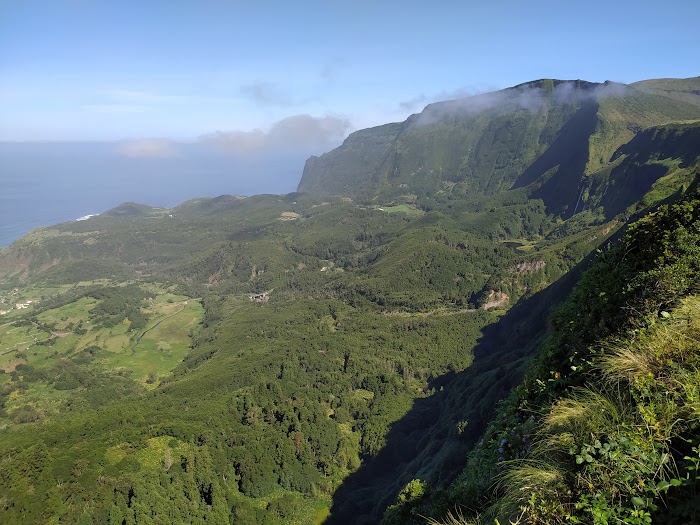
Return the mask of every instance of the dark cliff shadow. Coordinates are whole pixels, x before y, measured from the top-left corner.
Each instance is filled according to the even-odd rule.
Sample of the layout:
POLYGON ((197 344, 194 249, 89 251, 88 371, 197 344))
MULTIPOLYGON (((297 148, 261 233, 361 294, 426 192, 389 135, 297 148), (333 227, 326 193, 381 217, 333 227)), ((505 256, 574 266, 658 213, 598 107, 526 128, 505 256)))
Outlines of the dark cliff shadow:
POLYGON ((430 397, 416 400, 412 409, 400 420, 393 424, 386 438, 386 446, 375 456, 366 460, 358 470, 347 478, 334 494, 331 514, 325 523, 329 525, 377 523, 388 505, 395 503, 398 493, 414 478, 429 479, 439 486, 446 486, 464 467, 467 452, 483 432, 494 411, 497 402, 522 381, 525 365, 546 332, 548 316, 553 307, 566 297, 588 261, 585 260, 548 288, 517 304, 495 323, 485 327, 474 351, 474 362, 469 368, 459 373, 450 373, 433 380, 429 386, 441 390, 430 397), (459 436, 456 431, 457 422, 467 420, 468 424, 465 434, 459 436))
MULTIPOLYGON (((441 389, 431 397, 416 400, 412 409, 392 426, 386 438, 386 444, 376 456, 365 460, 360 468, 346 479, 334 494, 331 513, 324 525, 368 525, 378 523, 387 507, 395 503, 399 493, 411 479, 421 478, 438 487, 446 487, 464 467, 468 452, 483 433, 494 412, 497 402, 505 397, 511 389, 521 382, 528 360, 534 355, 547 332, 549 316, 554 307, 565 299, 595 255, 596 248, 578 264, 548 288, 518 303, 495 323, 484 327, 474 350, 474 363, 461 373, 450 373, 434 379, 430 385, 441 389), (455 429, 459 421, 468 421, 467 430, 461 437, 455 429)), ((680 190, 655 206, 638 212, 629 219, 630 224, 660 206, 673 203, 682 197, 684 192, 680 190)), ((600 244, 598 248, 616 242, 627 230, 625 225, 600 244)), ((700 176, 696 178, 686 191, 693 191, 700 183, 700 176)))
MULTIPOLYGON (((483 433, 494 412, 497 402, 505 397, 510 390, 521 382, 527 362, 537 350, 547 331, 548 319, 553 308, 565 299, 595 255, 595 248, 575 267, 546 289, 515 305, 495 323, 484 327, 474 350, 474 363, 461 373, 450 373, 433 379, 429 386, 441 390, 430 397, 416 400, 412 409, 392 426, 386 437, 386 444, 376 456, 365 460, 360 468, 346 479, 334 494, 331 513, 324 525, 342 525, 349 524, 368 525, 378 523, 387 507, 395 502, 399 493, 411 479, 421 478, 438 487, 446 487, 464 467, 468 452, 483 433), (461 436, 457 435, 456 426, 459 421, 468 421, 467 431, 461 436)), ((695 191, 700 184, 700 173, 686 189, 682 188, 654 206, 639 211, 627 219, 630 224, 661 206, 674 203, 686 193, 695 191)), ((616 242, 626 231, 626 224, 600 244, 599 248, 616 242)))
POLYGON ((589 138, 596 130, 598 104, 592 99, 583 102, 581 106, 561 129, 556 139, 543 154, 538 157, 518 178, 511 189, 516 189, 532 185, 532 197, 542 199, 545 203, 548 214, 562 214, 567 218, 576 213, 585 185, 582 180, 589 157, 589 138))

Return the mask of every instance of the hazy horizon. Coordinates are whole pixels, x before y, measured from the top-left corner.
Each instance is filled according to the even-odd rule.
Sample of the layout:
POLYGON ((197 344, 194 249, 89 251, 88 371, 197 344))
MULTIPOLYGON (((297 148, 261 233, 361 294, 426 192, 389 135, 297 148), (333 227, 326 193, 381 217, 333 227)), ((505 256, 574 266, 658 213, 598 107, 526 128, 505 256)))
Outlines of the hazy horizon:
POLYGON ((0 249, 37 227, 47 226, 76 219, 89 214, 98 214, 128 201, 159 207, 174 207, 189 199, 201 197, 214 197, 224 194, 249 195, 261 193, 287 193, 295 190, 301 177, 305 158, 294 153, 263 156, 236 157, 202 144, 180 144, 176 152, 165 155, 156 155, 159 145, 153 145, 151 153, 147 144, 107 142, 45 143, 0 143, 0 162, 3 190, 0 194, 0 249))
POLYGON ((26 232, 26 227, 100 211, 65 205, 80 200, 77 196, 95 177, 101 181, 92 195, 104 204, 126 200, 158 205, 166 199, 151 187, 154 180, 178 181, 168 191, 181 200, 209 194, 285 193, 297 187, 306 157, 333 149, 353 130, 403 120, 432 102, 498 90, 539 78, 579 79, 628 83, 653 77, 695 77, 700 60, 695 21, 700 18, 700 4, 681 0, 636 2, 634 7, 596 0, 583 4, 500 2, 445 2, 422 5, 393 2, 358 2, 351 7, 314 1, 301 5, 275 1, 261 5, 205 0, 196 4, 165 2, 60 2, 8 0, 0 3, 0 138, 6 157, 0 157, 0 182, 4 187, 0 225, 4 231, 26 232), (54 181, 49 198, 40 210, 33 205, 47 180, 54 181), (65 146, 62 156, 53 150, 65 146), (11 163, 6 154, 14 148, 11 163))

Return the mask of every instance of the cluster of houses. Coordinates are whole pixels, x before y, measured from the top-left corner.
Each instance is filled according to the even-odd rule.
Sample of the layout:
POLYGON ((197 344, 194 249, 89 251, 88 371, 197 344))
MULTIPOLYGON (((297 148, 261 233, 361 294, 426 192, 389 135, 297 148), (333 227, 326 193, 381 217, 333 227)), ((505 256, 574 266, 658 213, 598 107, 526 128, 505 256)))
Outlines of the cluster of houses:
POLYGON ((261 302, 266 303, 269 299, 269 295, 266 291, 265 293, 256 294, 252 294, 248 296, 251 301, 257 302, 261 302))
MULTIPOLYGON (((29 307, 34 301, 30 299, 26 299, 22 302, 14 302, 14 309, 25 309, 29 307)), ((7 309, 0 309, 0 315, 4 315, 8 313, 12 310, 12 303, 8 302, 8 298, 4 297, 0 297, 0 303, 1 303, 10 307, 7 309)), ((12 291, 12 296, 18 296, 20 292, 16 289, 12 291)))
POLYGON ((22 303, 15 303, 15 308, 17 309, 21 309, 28 308, 31 303, 32 305, 33 301, 34 300, 27 300, 26 302, 22 303))

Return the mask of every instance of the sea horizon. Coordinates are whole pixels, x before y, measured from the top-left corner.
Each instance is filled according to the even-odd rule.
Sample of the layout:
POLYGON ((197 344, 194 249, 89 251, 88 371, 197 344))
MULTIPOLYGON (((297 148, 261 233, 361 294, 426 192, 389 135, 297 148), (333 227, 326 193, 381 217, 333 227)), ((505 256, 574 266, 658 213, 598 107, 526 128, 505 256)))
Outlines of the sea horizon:
POLYGON ((0 171, 2 175, 0 198, 0 249, 8 246, 32 230, 75 220, 90 215, 98 215, 126 202, 135 202, 155 207, 172 208, 188 200, 229 194, 246 196, 261 193, 287 193, 295 190, 303 168, 302 156, 285 159, 265 158, 244 162, 227 155, 199 149, 186 150, 176 157, 154 158, 131 158, 120 155, 114 143, 0 143, 0 171))

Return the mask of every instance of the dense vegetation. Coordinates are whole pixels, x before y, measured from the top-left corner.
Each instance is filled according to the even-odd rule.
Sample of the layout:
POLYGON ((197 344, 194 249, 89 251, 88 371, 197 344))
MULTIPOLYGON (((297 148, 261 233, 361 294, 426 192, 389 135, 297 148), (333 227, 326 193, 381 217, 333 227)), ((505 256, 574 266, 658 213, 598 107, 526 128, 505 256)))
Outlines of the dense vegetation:
POLYGON ((550 523, 555 515, 585 520, 595 512, 611 514, 623 497, 630 513, 662 513, 663 503, 697 488, 681 476, 695 444, 683 445, 692 435, 693 391, 679 387, 693 371, 692 348, 678 346, 644 358, 655 377, 613 372, 627 345, 654 346, 671 328, 692 338, 694 312, 697 263, 697 201, 692 197, 631 227, 615 249, 603 253, 547 327, 548 313, 568 294, 591 253, 615 239, 628 222, 695 189, 700 158, 697 122, 670 122, 700 117, 698 109, 684 102, 609 85, 539 81, 465 104, 436 105, 406 122, 354 134, 339 151, 309 162, 324 164, 318 177, 307 172, 300 187, 320 192, 197 199, 168 210, 128 203, 98 217, 35 230, 0 253, 0 291, 5 304, 22 303, 0 319, 0 520, 4 523, 376 523, 390 504, 386 523, 416 522, 418 514, 442 517, 457 504, 508 520, 521 514, 550 523), (519 467, 535 468, 545 460, 537 454, 578 421, 549 420, 549 407, 594 406, 594 401, 617 407, 620 417, 590 440, 591 428, 577 428, 567 449, 547 459, 554 482, 538 486, 534 500, 513 489, 529 482, 519 467), (613 447, 621 469, 627 453, 641 454, 665 468, 640 472, 638 491, 616 485, 602 495, 587 490, 597 475, 617 476, 596 462, 613 447), (629 395, 610 398, 620 381, 630 382, 629 395), (678 473, 664 474, 668 453, 677 460, 678 473), (493 415, 497 405, 520 383, 529 365, 527 379, 493 415), (666 433, 664 416, 683 420, 666 433), (505 480, 492 497, 491 478, 505 480), (633 437, 642 420, 650 433, 633 437), (361 187, 371 191, 365 196, 348 190, 361 187))
POLYGON ((665 207, 633 224, 615 246, 599 253, 566 302, 554 314, 551 329, 525 379, 503 403, 469 459, 465 470, 447 490, 432 491, 418 478, 407 485, 395 505, 387 511, 383 523, 421 522, 417 515, 449 515, 444 523, 473 523, 469 515, 482 508, 481 519, 531 523, 696 523, 700 516, 700 454, 700 409, 698 394, 700 354, 700 296, 700 191, 677 204, 665 207))

